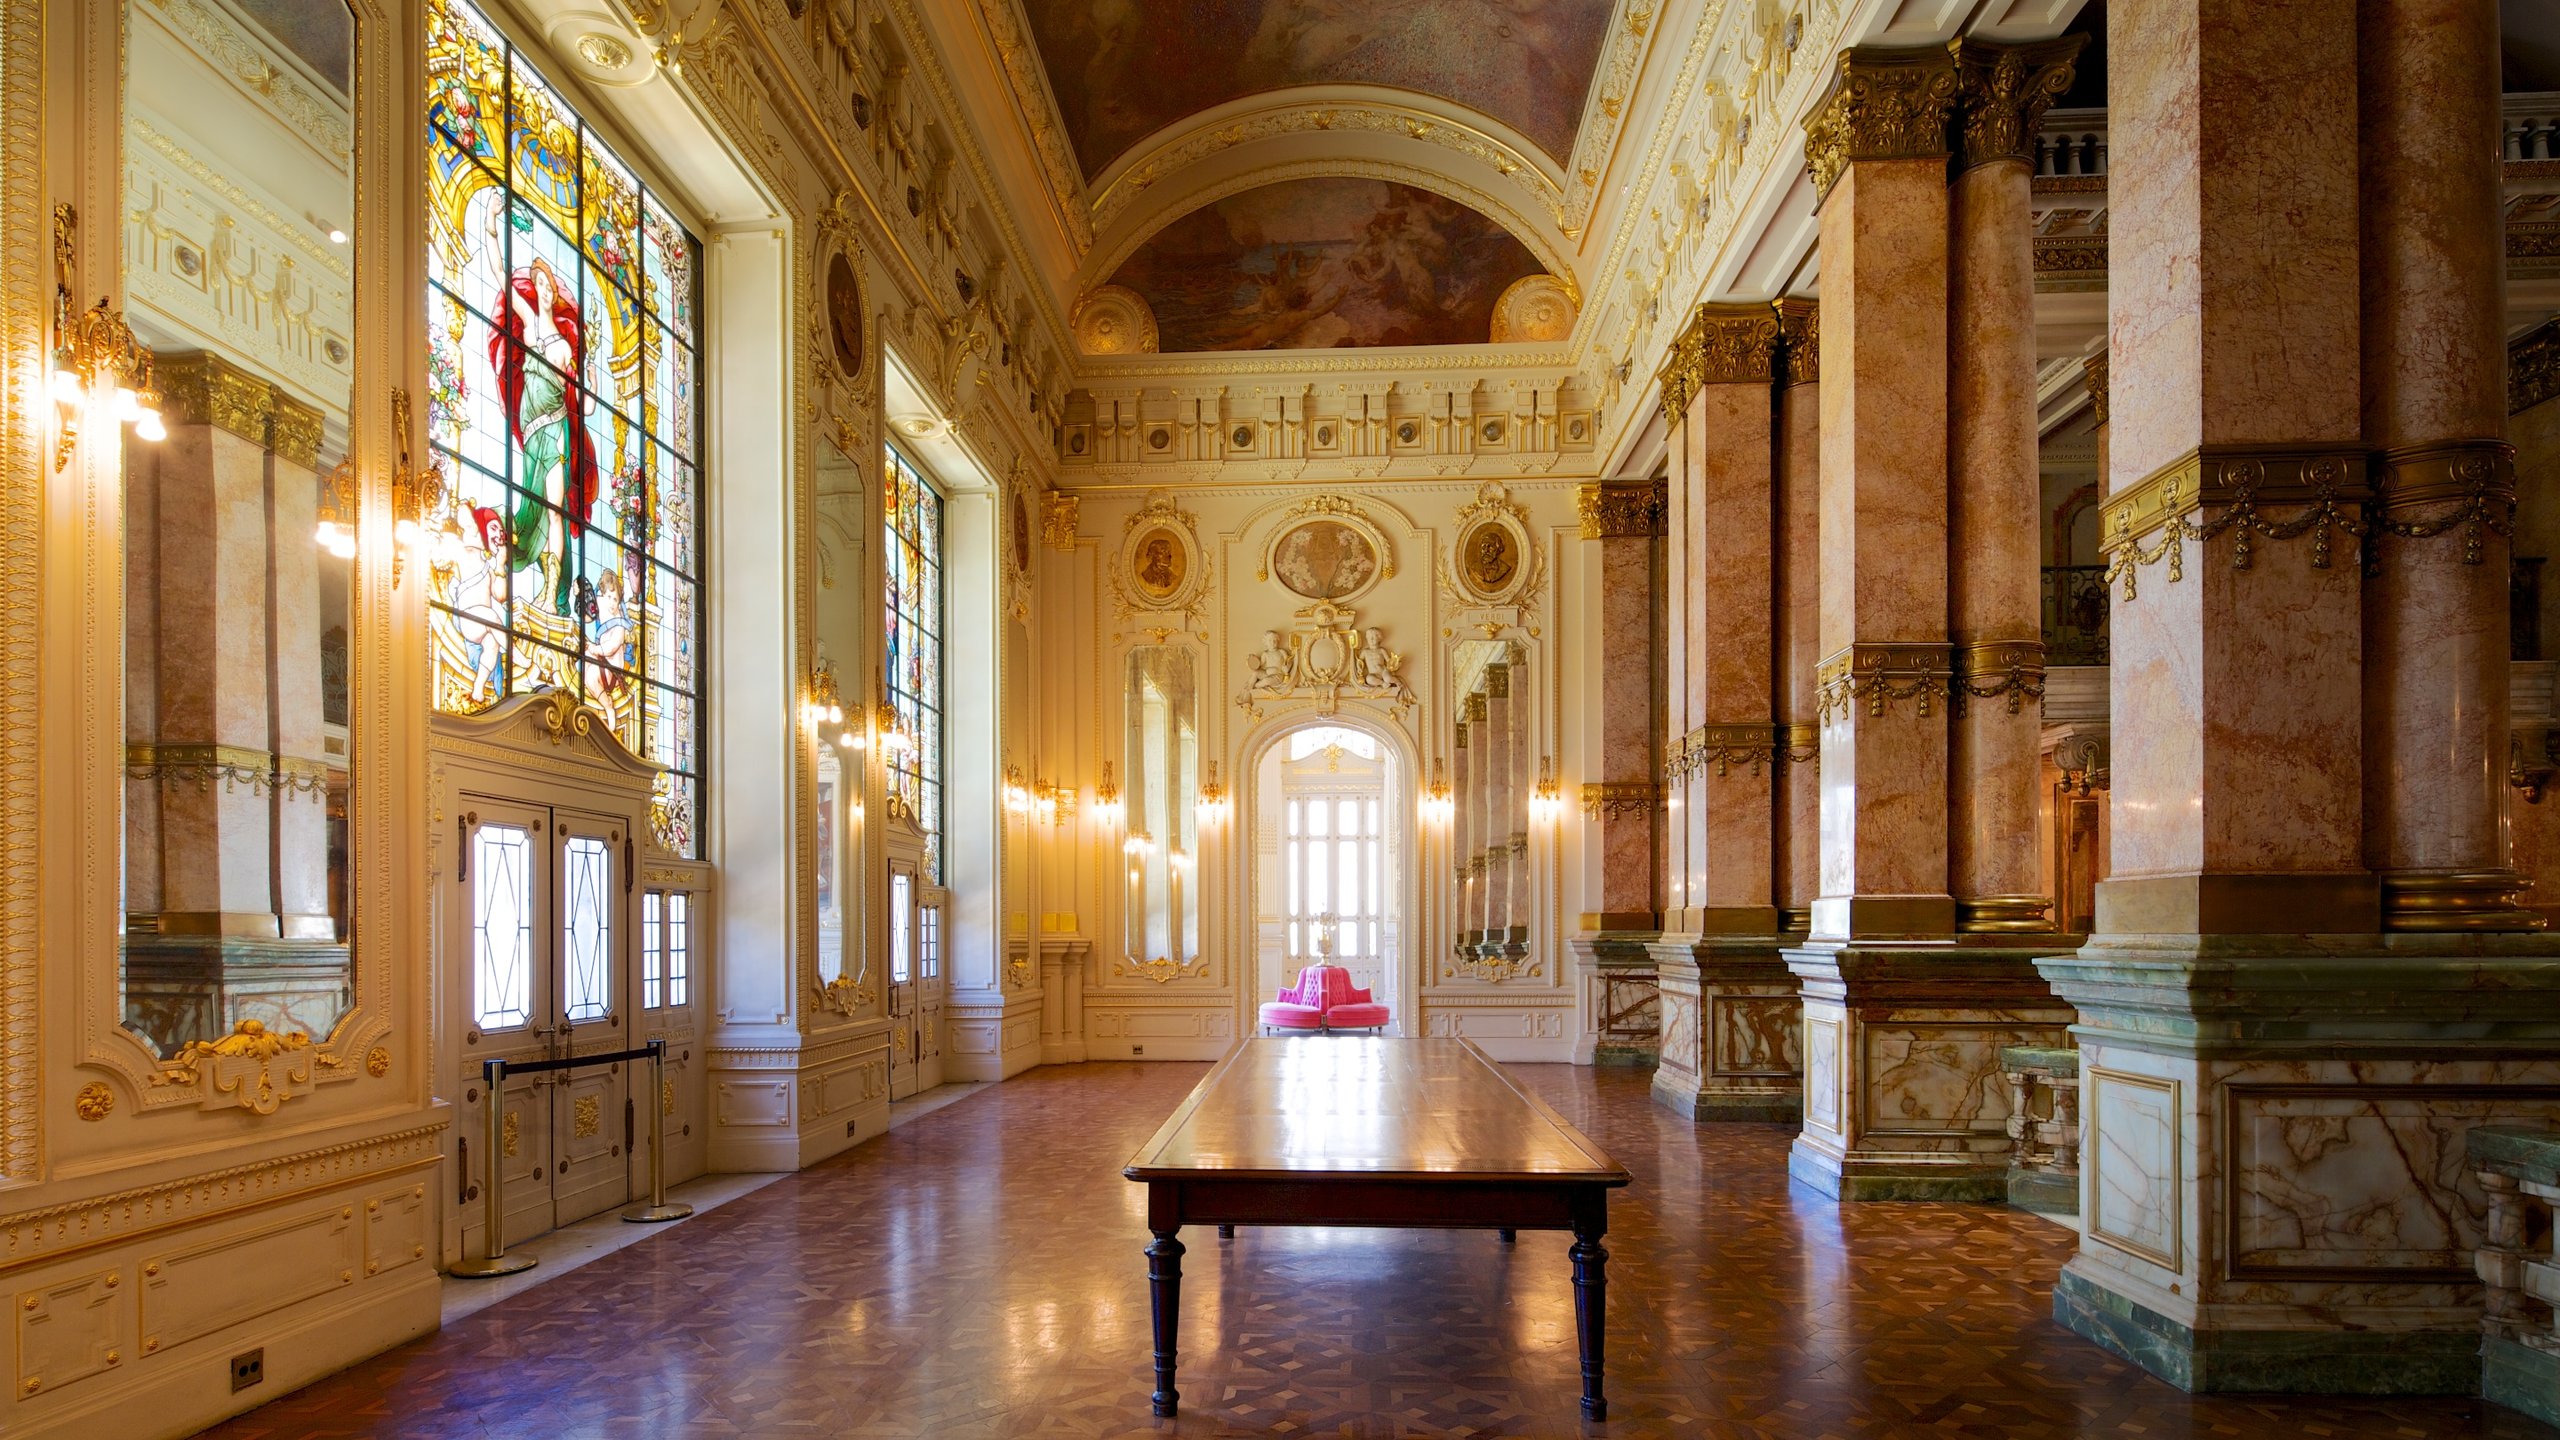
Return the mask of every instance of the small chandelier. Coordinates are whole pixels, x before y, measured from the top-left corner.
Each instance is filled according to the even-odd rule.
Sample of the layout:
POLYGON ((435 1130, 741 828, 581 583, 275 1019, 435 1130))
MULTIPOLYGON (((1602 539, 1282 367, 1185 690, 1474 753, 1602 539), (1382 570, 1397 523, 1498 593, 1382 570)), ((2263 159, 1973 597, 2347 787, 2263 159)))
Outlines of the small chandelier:
POLYGON ((1208 763, 1206 775, 1197 792, 1197 807, 1202 821, 1211 824, 1221 823, 1226 817, 1228 802, 1226 790, 1219 780, 1217 763, 1213 760, 1208 763))
POLYGON ((1115 823, 1121 818, 1122 808, 1121 795, 1115 779, 1112 762, 1107 759, 1102 762, 1101 778, 1095 789, 1095 814, 1106 824, 1115 823))
POLYGON ((1554 773, 1553 757, 1541 757, 1539 776, 1531 793, 1530 812, 1533 820, 1541 824, 1552 824, 1561 816, 1563 805, 1560 788, 1554 773))
POLYGON ((1423 793, 1421 808, 1426 819, 1438 824, 1447 824, 1454 814, 1454 802, 1444 759, 1434 758, 1431 782, 1423 793))

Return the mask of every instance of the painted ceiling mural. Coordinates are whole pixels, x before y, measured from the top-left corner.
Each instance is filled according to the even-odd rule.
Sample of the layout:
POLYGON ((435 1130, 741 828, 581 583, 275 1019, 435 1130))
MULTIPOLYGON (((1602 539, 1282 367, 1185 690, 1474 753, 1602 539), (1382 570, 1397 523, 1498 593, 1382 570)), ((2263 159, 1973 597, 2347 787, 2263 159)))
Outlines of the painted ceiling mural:
POLYGON ((1359 82, 1418 91, 1473 107, 1519 130, 1561 163, 1569 157, 1615 0, 1023 0, 1068 131, 1088 179, 1098 174, 1142 138, 1190 113, 1253 93, 1304 84, 1359 82))
POLYGON ((1155 315, 1163 352, 1469 344, 1488 341, 1494 305, 1507 286, 1544 270, 1523 244, 1495 221, 1460 203, 1403 183, 1348 177, 1319 177, 1264 185, 1207 205, 1150 237, 1119 269, 1112 280, 1144 297, 1155 315))

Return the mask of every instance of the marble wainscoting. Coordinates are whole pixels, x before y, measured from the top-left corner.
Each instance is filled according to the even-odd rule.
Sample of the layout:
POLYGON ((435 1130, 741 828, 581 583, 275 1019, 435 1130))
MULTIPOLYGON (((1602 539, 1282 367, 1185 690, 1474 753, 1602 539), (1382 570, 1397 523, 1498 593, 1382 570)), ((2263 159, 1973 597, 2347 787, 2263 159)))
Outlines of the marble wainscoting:
POLYGON ((1797 983, 1780 958, 1780 937, 1671 939, 1650 946, 1660 980, 1661 1050, 1651 1090, 1657 1103, 1697 1121, 1770 1121, 1795 1124, 1803 1112, 1803 1084, 1801 1010, 1797 983))
POLYGON ((2083 1239, 2054 1293, 2058 1321, 2188 1390, 2472 1394, 2479 1383, 2482 1292, 2472 1269, 2490 1201, 2464 1151, 2469 1130, 2488 1123, 2560 1127, 2560 948, 2545 937, 2401 937, 2350 945, 2277 937, 2220 937, 2170 948, 2109 940, 2040 965, 2058 993, 2078 1007, 2084 1106, 2083 1239))
POLYGON ((1796 1180, 1842 1200, 2004 1201, 2014 1144, 2008 1130, 2012 1092, 2001 1052, 2015 1046, 2062 1046, 2074 1016, 2035 975, 2032 952, 1971 944, 1802 946, 1783 953, 1802 986, 1805 1109, 1789 1165, 1796 1180))

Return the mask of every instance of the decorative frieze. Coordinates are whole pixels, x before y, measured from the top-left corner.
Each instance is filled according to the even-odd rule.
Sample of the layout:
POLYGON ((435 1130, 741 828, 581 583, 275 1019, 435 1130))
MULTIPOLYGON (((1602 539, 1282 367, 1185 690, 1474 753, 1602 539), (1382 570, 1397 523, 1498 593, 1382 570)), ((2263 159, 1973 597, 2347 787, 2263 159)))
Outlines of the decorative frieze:
POLYGON ((1960 69, 1964 165, 1972 167, 2009 159, 2032 164, 2035 134, 2044 112, 2071 87, 2075 73, 2074 60, 2088 38, 2084 33, 2029 44, 1999 45, 1959 38, 1948 46, 1960 69))
POLYGON ((2249 569, 2257 540, 2284 542, 2308 536, 2312 568, 2330 568, 2338 536, 2359 540, 2367 531, 2362 508, 2371 497, 2364 454, 2334 447, 2234 446, 2198 447, 2110 498, 2102 506, 2102 548, 2108 557, 2107 583, 2122 579, 2124 601, 2136 599, 2138 571, 2165 558, 2171 584, 2182 580, 2184 543, 2232 535, 2232 568, 2249 569))
POLYGON ((1660 807, 1660 788, 1651 781, 1608 781, 1585 783, 1581 790, 1581 804, 1587 818, 1602 820, 1644 818, 1660 807))
POLYGON ((2046 670, 2044 646, 2040 640, 1979 642, 1955 647, 1953 700, 1955 712, 1961 714, 1970 700, 2004 700, 2007 714, 2020 714, 2028 701, 2042 703, 2046 670))
POLYGON ((1592 482, 1579 487, 1578 500, 1581 539, 1656 537, 1665 534, 1668 511, 1668 489, 1666 480, 1592 482))
POLYGON ((1676 781, 1711 766, 1718 778, 1729 776, 1736 765, 1748 766, 1748 773, 1755 777, 1792 759, 1791 734, 1797 727, 1762 722, 1754 723, 1701 725, 1673 745, 1666 767, 1667 778, 1676 781))
POLYGON ((1857 643, 1823 661, 1817 671, 1818 716, 1826 726, 1836 714, 1846 716, 1853 705, 1863 703, 1870 717, 1883 717, 1895 703, 1915 702, 1918 716, 1929 717, 1950 694, 1950 647, 1939 642, 1857 643))
POLYGON ((1887 49, 1861 47, 1843 54, 1830 89, 1806 122, 1806 158, 1820 204, 1850 163, 1863 160, 1924 159, 1946 155, 1948 117, 1963 87, 1957 58, 1942 48, 1887 49))
POLYGON ((2460 528, 2463 564, 2477 566, 2484 562, 2486 536, 2512 537, 2517 502, 2514 447, 2498 440, 2469 440, 2387 449, 2375 456, 2373 522, 2378 531, 2400 539, 2432 539, 2460 528))
POLYGON ((1819 379, 1819 311, 1817 301, 1786 296, 1772 303, 1778 317, 1781 348, 1786 381, 1790 385, 1817 383, 1819 379))
POLYGON ((2520 413, 2560 394, 2560 319, 2547 322, 2509 344, 2509 414, 2520 413))

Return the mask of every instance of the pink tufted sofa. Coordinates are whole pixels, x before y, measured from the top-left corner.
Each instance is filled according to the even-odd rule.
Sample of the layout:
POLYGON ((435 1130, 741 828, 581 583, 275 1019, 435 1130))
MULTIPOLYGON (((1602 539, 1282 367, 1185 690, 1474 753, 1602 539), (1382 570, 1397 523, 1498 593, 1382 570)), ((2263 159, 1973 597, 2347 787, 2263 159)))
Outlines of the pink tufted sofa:
POLYGON ((1368 990, 1352 987, 1349 970, 1339 966, 1317 964, 1304 967, 1296 985, 1283 990, 1275 1001, 1260 1005, 1260 1021, 1266 1031, 1378 1030, 1389 1022, 1389 1006, 1375 1002, 1368 990))

